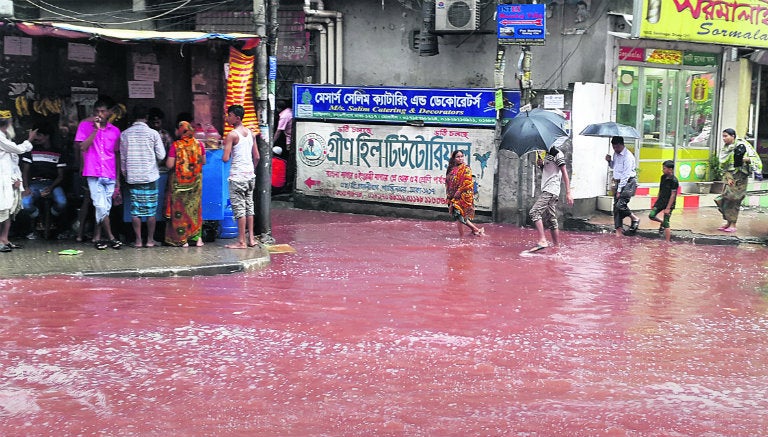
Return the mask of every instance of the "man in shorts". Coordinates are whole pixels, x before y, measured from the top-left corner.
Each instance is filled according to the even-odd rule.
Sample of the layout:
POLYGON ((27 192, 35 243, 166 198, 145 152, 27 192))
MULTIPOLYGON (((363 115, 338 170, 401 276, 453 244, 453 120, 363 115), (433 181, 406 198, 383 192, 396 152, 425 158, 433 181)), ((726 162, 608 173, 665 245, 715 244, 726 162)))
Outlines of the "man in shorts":
POLYGON ((120 130, 108 121, 114 107, 114 103, 110 98, 102 97, 95 102, 92 116, 87 118, 80 122, 74 140, 76 148, 81 151, 83 161, 82 176, 86 178, 92 203, 95 210, 95 218, 93 242, 97 249, 103 250, 109 247, 120 249, 122 245, 121 241, 115 238, 112 232, 109 215, 112 207, 113 194, 119 191, 119 181, 120 169, 119 148, 120 130), (107 235, 107 240, 102 240, 102 233, 107 235))
POLYGON ((663 234, 667 243, 671 240, 670 217, 674 209, 679 183, 678 179, 674 175, 674 162, 670 160, 663 161, 663 174, 660 180, 658 196, 649 215, 650 220, 661 223, 659 230, 660 235, 663 234))
POLYGON ((223 162, 231 161, 229 180, 230 201, 234 218, 237 222, 238 228, 238 243, 228 245, 224 247, 239 249, 256 246, 257 242, 254 233, 254 201, 253 197, 256 177, 255 170, 260 158, 256 141, 252 132, 241 123, 245 113, 244 108, 240 105, 232 105, 227 110, 225 121, 233 127, 224 140, 223 162))
POLYGON ((546 153, 544 157, 537 155, 537 165, 542 169, 541 184, 541 193, 534 204, 529 213, 538 233, 538 243, 534 251, 549 246, 546 236, 544 222, 545 218, 547 227, 550 231, 554 246, 559 246, 559 234, 557 216, 557 204, 559 199, 561 182, 563 180, 566 190, 566 198, 569 205, 573 206, 573 199, 570 188, 570 183, 563 152, 553 146, 546 153))

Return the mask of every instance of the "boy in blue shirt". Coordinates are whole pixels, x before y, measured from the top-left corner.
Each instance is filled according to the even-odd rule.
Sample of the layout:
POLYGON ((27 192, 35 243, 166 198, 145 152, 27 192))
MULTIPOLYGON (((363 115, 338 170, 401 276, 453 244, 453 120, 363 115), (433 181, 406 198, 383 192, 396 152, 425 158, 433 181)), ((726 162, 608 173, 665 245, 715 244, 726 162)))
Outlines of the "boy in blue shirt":
POLYGON ((660 181, 658 196, 649 215, 649 219, 660 223, 659 233, 664 235, 666 241, 669 242, 671 238, 670 219, 675 204, 679 183, 678 179, 674 175, 674 162, 670 160, 663 161, 663 172, 660 181))

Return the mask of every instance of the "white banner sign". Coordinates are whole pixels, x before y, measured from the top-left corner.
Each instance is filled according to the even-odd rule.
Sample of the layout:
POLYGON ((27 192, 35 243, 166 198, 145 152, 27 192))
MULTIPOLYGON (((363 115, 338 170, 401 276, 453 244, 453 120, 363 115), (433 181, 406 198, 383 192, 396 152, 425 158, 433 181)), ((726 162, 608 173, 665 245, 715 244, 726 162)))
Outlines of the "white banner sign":
POLYGON ((493 183, 497 157, 493 129, 484 129, 449 127, 423 127, 307 122, 298 121, 296 127, 297 192, 310 196, 319 196, 354 200, 447 208, 445 196, 445 174, 451 153, 455 150, 463 150, 478 185, 475 206, 477 211, 492 211, 493 183))

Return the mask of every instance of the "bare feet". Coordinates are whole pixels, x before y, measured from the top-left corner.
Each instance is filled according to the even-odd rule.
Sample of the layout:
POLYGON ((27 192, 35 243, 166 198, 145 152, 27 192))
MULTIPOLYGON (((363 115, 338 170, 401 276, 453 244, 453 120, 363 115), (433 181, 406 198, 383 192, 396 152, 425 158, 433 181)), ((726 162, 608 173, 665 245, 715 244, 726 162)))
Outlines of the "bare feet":
POLYGON ((200 247, 204 246, 204 240, 203 242, 202 238, 198 238, 197 242, 196 243, 196 247, 200 247))
POLYGON ((134 242, 133 247, 136 248, 141 248, 143 245, 141 240, 138 240, 134 242))
POLYGON ((225 245, 225 248, 236 249, 247 249, 247 246, 243 242, 236 244, 231 244, 225 245))
POLYGON ((181 247, 189 247, 189 244, 185 242, 181 247))
POLYGON ((148 240, 146 245, 145 247, 149 248, 156 247, 154 246, 158 243, 156 241, 152 240, 148 240))
POLYGON ((477 229, 472 231, 472 234, 476 236, 484 236, 486 235, 484 229, 485 228, 477 228, 477 229))
POLYGON ((248 247, 255 247, 258 243, 258 242, 254 240, 251 240, 250 242, 249 240, 248 247))

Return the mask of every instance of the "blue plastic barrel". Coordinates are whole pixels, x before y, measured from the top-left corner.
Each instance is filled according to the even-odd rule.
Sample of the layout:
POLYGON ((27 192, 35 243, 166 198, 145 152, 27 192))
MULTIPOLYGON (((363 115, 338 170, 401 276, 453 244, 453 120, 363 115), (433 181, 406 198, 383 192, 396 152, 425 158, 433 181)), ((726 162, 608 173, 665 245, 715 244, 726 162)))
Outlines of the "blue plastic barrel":
POLYGON ((238 234, 238 228, 237 223, 233 216, 231 205, 227 201, 227 205, 224 211, 224 216, 222 220, 220 220, 219 231, 219 238, 225 239, 232 238, 237 238, 238 234))

